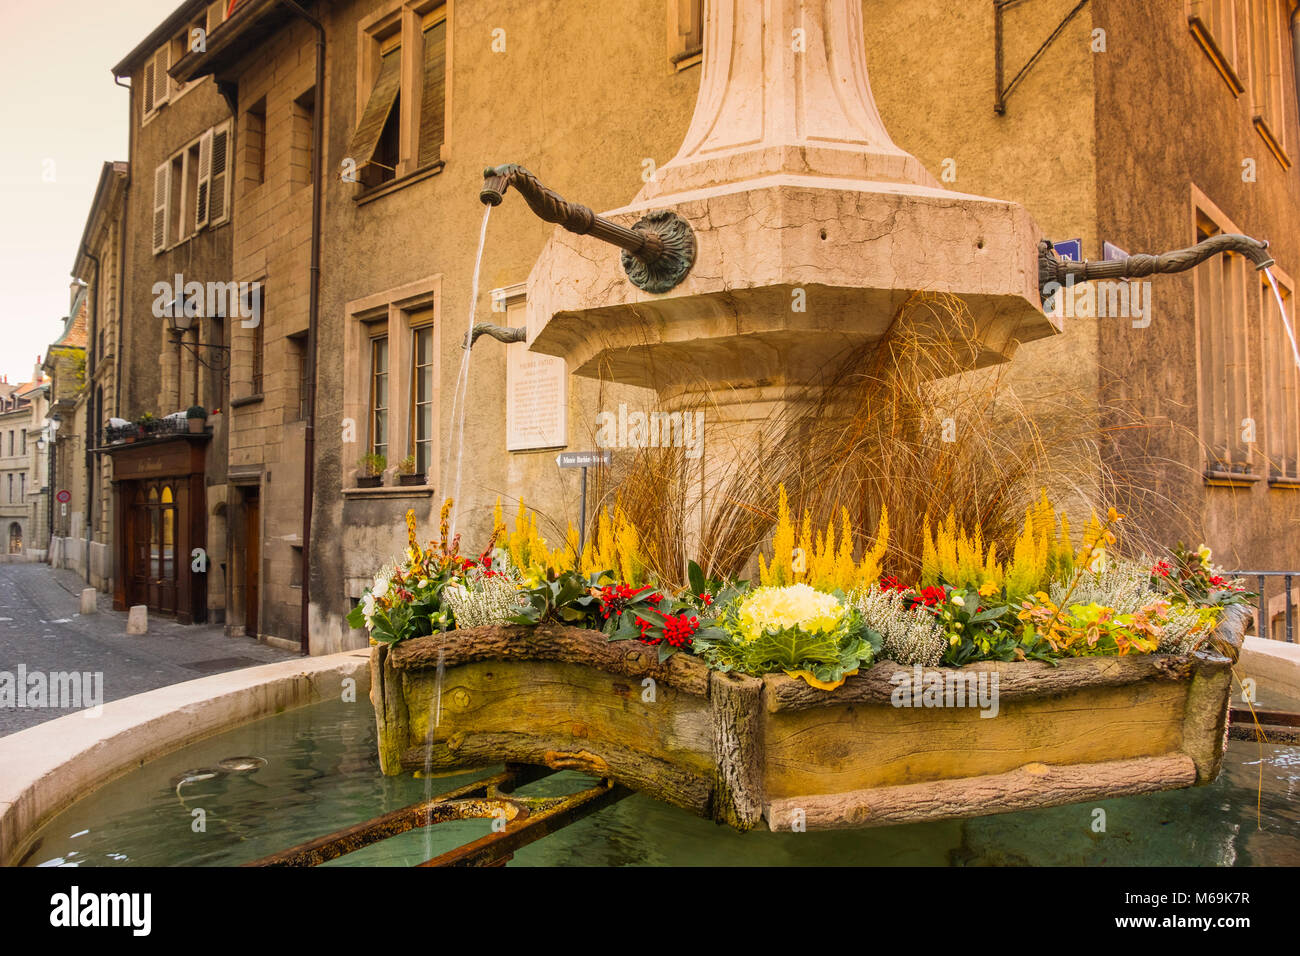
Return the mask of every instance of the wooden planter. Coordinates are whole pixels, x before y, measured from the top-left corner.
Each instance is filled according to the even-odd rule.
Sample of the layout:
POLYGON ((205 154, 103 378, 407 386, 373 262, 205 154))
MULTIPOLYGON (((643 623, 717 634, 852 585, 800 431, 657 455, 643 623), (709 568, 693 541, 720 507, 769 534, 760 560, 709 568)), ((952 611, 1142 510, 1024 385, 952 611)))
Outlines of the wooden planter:
MULTIPOLYGON (((700 660, 680 653, 659 665, 655 648, 632 641, 610 643, 601 633, 560 626, 488 626, 371 648, 372 696, 384 773, 478 767, 509 761, 577 770, 613 780, 700 815, 745 830, 764 825, 773 830, 865 827, 993 813, 1207 784, 1218 775, 1226 743, 1231 659, 1210 648, 1186 656, 1146 655, 1062 660, 1057 667, 1034 662, 926 669, 925 674, 997 677, 998 714, 986 719, 977 707, 896 707, 899 673, 915 671, 886 660, 829 693, 779 674, 758 678, 710 672, 700 660), (436 674, 440 660, 445 670, 439 699, 436 674)), ((1235 660, 1249 612, 1228 608, 1215 636, 1235 660)))

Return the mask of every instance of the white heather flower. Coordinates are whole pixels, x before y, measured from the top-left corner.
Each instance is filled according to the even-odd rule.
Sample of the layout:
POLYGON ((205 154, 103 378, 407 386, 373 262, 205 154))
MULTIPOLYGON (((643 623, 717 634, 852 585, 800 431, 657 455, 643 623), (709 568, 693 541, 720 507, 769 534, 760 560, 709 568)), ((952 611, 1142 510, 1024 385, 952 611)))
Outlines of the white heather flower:
POLYGON ((924 666, 934 666, 940 663, 946 648, 943 628, 928 612, 921 610, 908 610, 904 605, 904 594, 898 590, 881 591, 876 584, 865 592, 858 592, 850 598, 850 602, 859 609, 867 626, 881 635, 884 641, 880 656, 903 665, 920 664, 924 666))

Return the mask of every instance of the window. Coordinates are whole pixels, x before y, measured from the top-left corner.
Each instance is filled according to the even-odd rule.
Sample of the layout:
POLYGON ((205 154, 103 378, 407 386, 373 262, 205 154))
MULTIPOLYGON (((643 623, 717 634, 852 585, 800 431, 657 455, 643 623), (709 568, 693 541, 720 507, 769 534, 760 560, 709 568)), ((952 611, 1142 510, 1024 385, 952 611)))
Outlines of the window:
MULTIPOLYGON (((265 322, 260 320, 251 329, 252 337, 251 350, 251 390, 253 395, 263 395, 264 381, 265 322)), ((265 314, 265 301, 263 292, 263 317, 265 314)))
POLYGON ((347 155, 356 164, 357 176, 363 187, 373 187, 415 171, 431 168, 440 162, 446 137, 447 65, 447 18, 444 4, 423 10, 410 3, 363 26, 361 61, 363 74, 369 77, 360 88, 369 90, 363 102, 358 102, 358 124, 347 155))
POLYGON ((315 106, 315 92, 314 87, 295 99, 292 108, 292 134, 290 160, 291 170, 291 182, 298 186, 311 185, 313 171, 312 134, 315 106))
POLYGON ((668 54, 670 62, 679 70, 698 64, 701 60, 703 43, 703 0, 667 0, 668 18, 668 54))
POLYGON ((369 447, 371 453, 387 456, 388 444, 388 340, 387 335, 377 335, 372 338, 370 344, 370 436, 369 447))
POLYGON ((1236 6, 1235 0, 1189 0, 1188 10, 1189 28, 1234 94, 1239 94, 1245 91, 1238 68, 1236 6))
POLYGON ((1281 276, 1277 276, 1278 288, 1285 311, 1280 308, 1266 276, 1260 273, 1260 289, 1263 373, 1263 386, 1265 402, 1265 453, 1268 461, 1270 478, 1299 478, 1300 440, 1300 372, 1297 366, 1291 337, 1296 334, 1294 302, 1291 284, 1281 276))
POLYGON ((170 90, 170 80, 167 71, 171 64, 171 43, 160 47, 145 65, 143 76, 143 113, 142 122, 152 117, 160 107, 168 101, 170 90))
MULTIPOLYGON (((1209 472, 1247 474, 1250 470, 1251 450, 1259 429, 1252 410, 1249 368, 1248 300, 1249 272, 1246 258, 1230 252, 1207 261, 1195 270, 1195 289, 1201 439, 1207 450, 1209 472)), ((1215 212, 1196 209, 1196 242, 1224 232, 1239 232, 1215 212)))
POLYGON ((266 101, 264 96, 249 107, 245 113, 244 134, 241 142, 244 158, 243 170, 244 188, 248 190, 265 181, 266 115, 266 101))
POLYGON ((286 421, 305 420, 307 416, 308 392, 307 357, 307 336, 304 332, 288 336, 287 340, 292 366, 296 373, 297 393, 286 406, 286 421))
POLYGON ((1290 45, 1288 4, 1282 0, 1252 0, 1248 7, 1248 22, 1250 41, 1250 92, 1252 121, 1272 153, 1288 169, 1291 163, 1286 151, 1285 135, 1287 114, 1285 104, 1284 62, 1290 62, 1290 45))
POLYGON ((27 429, 21 429, 21 454, 25 456, 28 452, 27 445, 27 429))
POLYGON ((435 367, 433 313, 430 309, 419 313, 412 313, 409 320, 412 326, 411 412, 409 428, 410 442, 409 453, 415 457, 415 473, 427 475, 431 472, 435 427, 435 367))
POLYGON ((185 240, 203 228, 219 224, 228 218, 229 200, 229 184, 228 161, 230 126, 228 122, 207 131, 156 168, 154 178, 152 251, 157 254, 185 240))
POLYGON ((20 502, 25 501, 25 483, 26 473, 19 473, 19 498, 20 502))

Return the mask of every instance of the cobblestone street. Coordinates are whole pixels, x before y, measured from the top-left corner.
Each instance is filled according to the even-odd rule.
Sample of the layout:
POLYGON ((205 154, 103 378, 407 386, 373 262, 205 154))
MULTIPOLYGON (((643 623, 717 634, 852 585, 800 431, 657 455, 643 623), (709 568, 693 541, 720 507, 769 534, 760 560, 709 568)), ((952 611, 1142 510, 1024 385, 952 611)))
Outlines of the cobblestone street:
MULTIPOLYGON (((72 571, 50 569, 46 564, 0 564, 0 671, 15 675, 21 665, 27 674, 61 672, 102 673, 103 703, 149 690, 218 673, 293 658, 295 653, 273 648, 246 637, 226 637, 221 625, 182 626, 159 616, 151 616, 147 635, 127 636, 125 613, 111 610, 111 595, 98 594, 98 614, 83 616, 78 613, 80 592, 85 583, 72 571)), ((13 706, 6 702, 0 709, 0 737, 61 716, 71 711, 52 706, 34 708, 13 706)))

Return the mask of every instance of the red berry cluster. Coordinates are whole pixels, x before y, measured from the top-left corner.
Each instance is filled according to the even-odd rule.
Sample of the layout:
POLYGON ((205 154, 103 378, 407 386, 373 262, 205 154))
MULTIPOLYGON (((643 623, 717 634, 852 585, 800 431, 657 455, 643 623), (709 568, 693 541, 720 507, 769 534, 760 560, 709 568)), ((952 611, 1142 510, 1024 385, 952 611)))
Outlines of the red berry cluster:
POLYGON ((690 649, 692 642, 692 637, 699 629, 699 622, 697 616, 684 612, 677 615, 664 615, 663 636, 649 637, 649 633, 655 626, 639 616, 636 623, 640 632, 639 639, 642 643, 657 645, 665 642, 671 647, 677 649, 690 649))
MULTIPOLYGON (((630 601, 645 591, 651 588, 651 584, 635 589, 630 588, 627 584, 620 583, 616 585, 607 585, 600 589, 601 616, 606 620, 620 615, 630 601)), ((653 603, 657 602, 658 595, 650 595, 649 600, 653 603)))
POLYGON ((1169 577, 1173 569, 1171 565, 1166 560, 1160 560, 1152 569, 1152 574, 1164 577, 1169 577))

